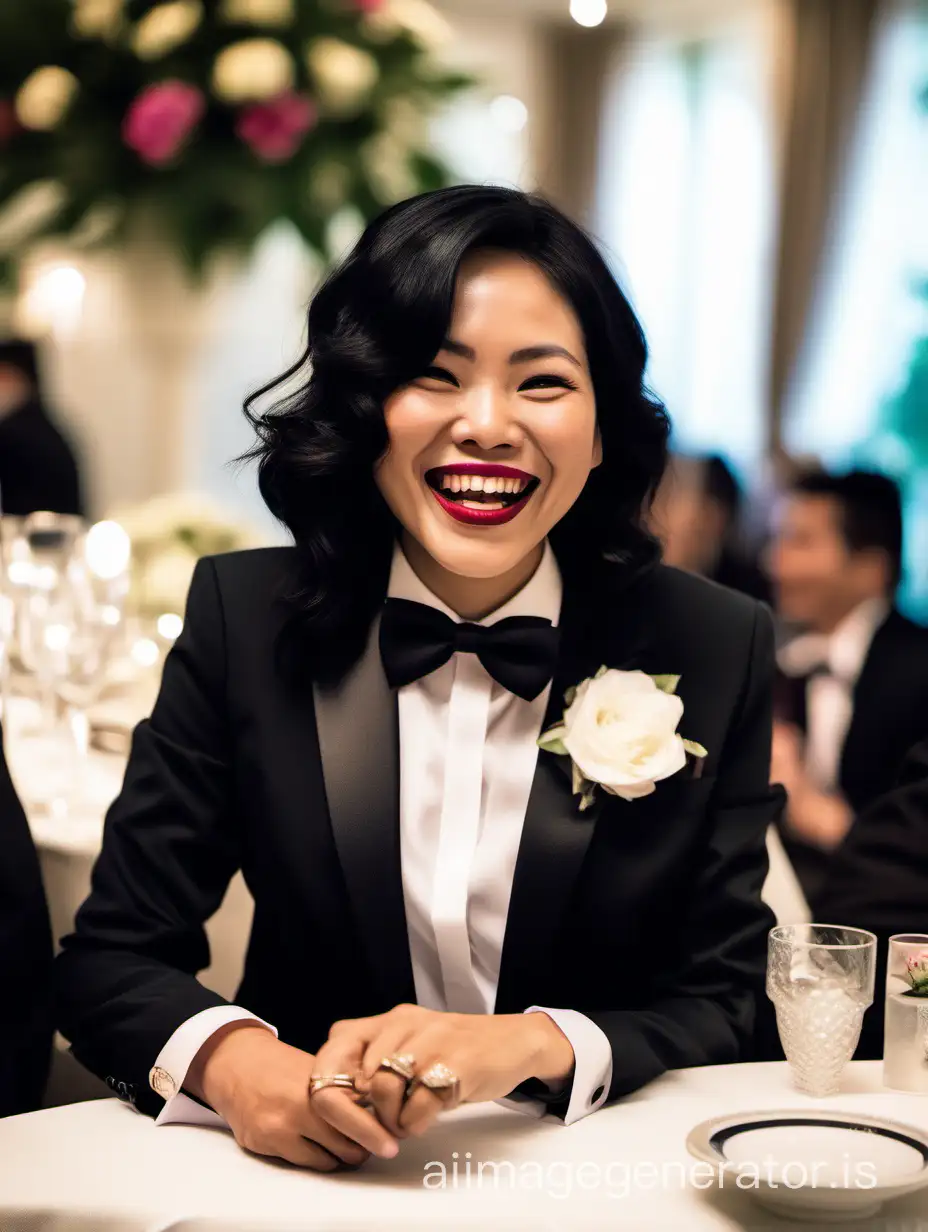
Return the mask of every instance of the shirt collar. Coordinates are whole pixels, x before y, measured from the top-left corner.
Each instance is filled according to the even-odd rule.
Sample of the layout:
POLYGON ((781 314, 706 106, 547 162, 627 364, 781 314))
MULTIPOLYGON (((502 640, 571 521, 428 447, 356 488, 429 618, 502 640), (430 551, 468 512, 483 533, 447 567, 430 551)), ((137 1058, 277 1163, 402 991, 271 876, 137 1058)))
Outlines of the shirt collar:
MULTIPOLYGON (((517 593, 498 609, 476 623, 483 625, 491 625, 505 618, 516 616, 534 616, 549 620, 556 626, 559 620, 563 590, 561 575, 550 543, 546 543, 541 562, 532 577, 517 593)), ((463 619, 430 591, 414 572, 398 543, 394 551, 387 597, 405 599, 436 608, 460 624, 463 619)))
POLYGON ((805 634, 793 639, 778 653, 778 662, 783 671, 792 676, 802 676, 824 663, 835 677, 849 684, 854 684, 859 677, 875 634, 888 615, 890 608, 888 602, 880 597, 862 602, 843 619, 830 635, 805 634))

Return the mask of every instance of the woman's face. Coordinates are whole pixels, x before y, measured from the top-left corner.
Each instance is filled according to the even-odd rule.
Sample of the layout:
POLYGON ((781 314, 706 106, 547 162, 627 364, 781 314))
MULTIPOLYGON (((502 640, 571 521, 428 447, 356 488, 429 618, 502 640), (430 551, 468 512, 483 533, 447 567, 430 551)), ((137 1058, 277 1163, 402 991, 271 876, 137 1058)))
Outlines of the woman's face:
POLYGON ((390 447, 375 471, 379 490, 405 530, 442 569, 465 578, 495 578, 512 571, 536 551, 554 525, 569 511, 601 457, 594 396, 581 327, 571 308, 534 264, 516 255, 489 251, 474 254, 460 267, 449 335, 430 367, 419 378, 392 394, 384 406, 390 447))

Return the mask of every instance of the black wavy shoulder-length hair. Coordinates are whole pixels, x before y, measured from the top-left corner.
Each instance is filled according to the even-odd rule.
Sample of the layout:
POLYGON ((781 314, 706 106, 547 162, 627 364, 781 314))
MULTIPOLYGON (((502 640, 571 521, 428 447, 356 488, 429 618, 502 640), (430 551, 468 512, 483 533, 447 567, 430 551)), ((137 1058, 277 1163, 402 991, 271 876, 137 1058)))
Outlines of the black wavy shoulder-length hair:
POLYGON ((659 550, 644 525, 648 508, 665 466, 669 426, 663 407, 647 391, 643 379, 648 350, 638 320, 600 253, 584 231, 542 198, 502 187, 461 186, 428 193, 393 206, 368 227, 351 253, 317 291, 309 307, 307 349, 292 368, 248 398, 244 409, 259 438, 247 457, 258 459, 260 491, 271 512, 289 528, 302 559, 302 589, 295 599, 298 623, 313 645, 316 673, 336 678, 360 653, 372 619, 385 594, 397 525, 374 483, 374 465, 389 446, 383 408, 388 395, 419 376, 433 360, 448 333, 459 266, 470 252, 490 248, 517 253, 534 262, 571 306, 583 330, 604 454, 573 508, 551 532, 551 541, 565 577, 606 557, 639 567, 656 559, 659 550), (305 371, 305 383, 267 410, 258 409, 267 395, 281 390, 305 371))

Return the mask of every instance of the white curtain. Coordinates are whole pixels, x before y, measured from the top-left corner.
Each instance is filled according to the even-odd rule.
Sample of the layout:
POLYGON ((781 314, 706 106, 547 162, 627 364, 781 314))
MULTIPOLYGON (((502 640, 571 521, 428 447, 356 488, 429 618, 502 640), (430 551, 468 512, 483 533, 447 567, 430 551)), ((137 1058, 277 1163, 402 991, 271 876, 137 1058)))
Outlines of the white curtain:
POLYGON ((616 268, 641 317, 652 350, 648 379, 670 409, 677 447, 689 451, 721 451, 747 469, 762 452, 765 351, 769 314, 769 268, 772 237, 774 181, 772 119, 767 95, 764 25, 753 5, 742 20, 707 30, 697 43, 664 35, 642 38, 617 64, 603 141, 595 226, 615 258, 616 268))
POLYGON ((786 424, 786 446, 793 452, 818 454, 829 464, 843 464, 874 427, 881 404, 901 385, 914 341, 926 327, 923 304, 913 293, 913 278, 928 275, 928 120, 916 100, 928 85, 928 23, 914 5, 898 5, 881 29, 831 254, 812 316, 811 327, 790 396, 786 424))

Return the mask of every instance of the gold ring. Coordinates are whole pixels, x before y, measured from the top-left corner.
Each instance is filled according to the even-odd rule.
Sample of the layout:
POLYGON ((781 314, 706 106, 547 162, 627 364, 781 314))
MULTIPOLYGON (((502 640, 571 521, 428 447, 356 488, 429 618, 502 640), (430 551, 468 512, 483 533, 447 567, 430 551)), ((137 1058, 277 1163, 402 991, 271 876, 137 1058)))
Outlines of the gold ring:
POLYGON ((338 1088, 355 1090, 355 1081, 353 1076, 349 1074, 335 1074, 331 1075, 312 1075, 309 1084, 309 1091, 310 1097, 318 1092, 327 1088, 338 1088))
POLYGON ((436 1062, 411 1082, 409 1094, 422 1085, 442 1100, 446 1107, 451 1108, 455 1107, 459 1101, 459 1095, 460 1085, 458 1077, 448 1066, 440 1062, 436 1062))
POLYGON ((392 1072, 409 1082, 416 1077, 415 1064, 415 1058, 409 1054, 394 1054, 383 1057, 378 1068, 392 1072))

